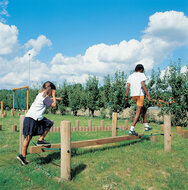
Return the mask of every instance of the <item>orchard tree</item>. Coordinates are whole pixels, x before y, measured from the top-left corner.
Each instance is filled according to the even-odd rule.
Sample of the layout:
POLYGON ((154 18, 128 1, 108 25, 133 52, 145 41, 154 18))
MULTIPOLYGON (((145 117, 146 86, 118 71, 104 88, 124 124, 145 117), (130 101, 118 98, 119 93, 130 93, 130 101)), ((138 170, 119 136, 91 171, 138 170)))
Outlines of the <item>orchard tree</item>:
POLYGON ((161 108, 161 114, 168 113, 172 114, 172 124, 175 125, 187 126, 188 121, 187 117, 188 107, 188 73, 187 69, 184 73, 181 73, 181 61, 179 58, 178 63, 171 63, 169 67, 167 69, 163 78, 161 79, 162 78, 158 76, 158 80, 157 78, 158 83, 156 83, 157 88, 156 93, 159 94, 159 98, 163 101, 160 102, 161 108))
POLYGON ((118 113, 122 111, 123 109, 127 107, 125 100, 126 83, 125 76, 124 72, 117 72, 116 71, 114 80, 113 80, 111 85, 109 97, 110 107, 110 112, 118 112, 118 113))
POLYGON ((94 116, 94 111, 99 109, 99 93, 98 80, 95 75, 94 77, 93 75, 93 77, 89 76, 88 80, 86 82, 86 90, 85 88, 86 96, 87 108, 89 109, 89 113, 90 111, 93 118, 94 116))
POLYGON ((110 98, 111 86, 111 82, 110 75, 106 75, 108 76, 105 76, 104 80, 104 84, 101 94, 104 107, 105 108, 109 108, 110 104, 110 98))
POLYGON ((69 106, 73 112, 74 116, 78 116, 77 115, 78 110, 84 107, 84 90, 81 84, 77 83, 79 84, 75 84, 71 86, 69 93, 69 106))

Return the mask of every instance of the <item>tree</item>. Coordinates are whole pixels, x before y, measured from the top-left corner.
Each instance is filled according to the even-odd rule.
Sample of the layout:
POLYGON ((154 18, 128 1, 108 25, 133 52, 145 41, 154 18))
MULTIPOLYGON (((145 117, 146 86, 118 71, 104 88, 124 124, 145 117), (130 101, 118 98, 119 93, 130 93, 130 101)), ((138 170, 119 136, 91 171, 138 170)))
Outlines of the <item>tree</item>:
POLYGON ((175 62, 170 64, 169 68, 167 69, 163 78, 161 78, 159 74, 158 74, 156 82, 156 94, 158 99, 161 101, 157 103, 161 106, 161 115, 165 113, 170 113, 172 116, 172 124, 175 125, 187 126, 188 121, 187 117, 188 105, 188 71, 184 72, 186 73, 181 73, 181 61, 179 58, 178 63, 175 62))
POLYGON ((93 118, 94 116, 94 111, 99 109, 99 95, 98 80, 95 75, 94 77, 89 76, 89 78, 86 82, 86 90, 85 88, 86 96, 87 108, 89 109, 89 113, 90 111, 93 118))
POLYGON ((110 75, 106 75, 108 76, 105 76, 104 80, 104 84, 103 89, 101 87, 102 91, 101 94, 104 107, 107 108, 110 106, 110 98, 111 86, 111 82, 110 75))
POLYGON ((73 112, 74 116, 78 116, 77 115, 78 110, 82 108, 83 106, 84 108, 84 90, 81 84, 77 83, 79 84, 75 84, 71 86, 69 93, 69 106, 73 112))
POLYGON ((59 92, 60 98, 61 96, 61 101, 59 102, 59 106, 58 106, 60 111, 62 115, 64 115, 66 111, 66 107, 68 107, 69 103, 68 90, 68 86, 66 81, 64 81, 63 85, 60 89, 59 92))
POLYGON ((124 72, 117 72, 116 71, 114 80, 112 82, 110 90, 109 99, 110 105, 110 109, 111 113, 114 112, 118 112, 118 113, 122 111, 123 109, 127 107, 125 100, 125 96, 126 86, 125 88, 126 83, 125 76, 124 72))

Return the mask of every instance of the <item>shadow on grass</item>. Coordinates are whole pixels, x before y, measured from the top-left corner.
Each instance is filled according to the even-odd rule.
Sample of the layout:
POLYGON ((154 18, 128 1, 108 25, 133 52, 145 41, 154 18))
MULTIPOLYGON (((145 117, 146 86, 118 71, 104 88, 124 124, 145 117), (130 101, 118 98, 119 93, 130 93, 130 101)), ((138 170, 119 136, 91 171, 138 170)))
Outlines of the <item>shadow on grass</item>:
POLYGON ((130 143, 130 141, 120 144, 118 144, 111 146, 100 147, 96 148, 91 148, 93 147, 86 149, 77 149, 75 148, 70 151, 72 152, 71 155, 72 157, 82 155, 87 154, 98 151, 103 151, 107 150, 114 149, 122 147, 129 146, 134 144, 139 143, 145 140, 149 140, 149 138, 145 138, 143 139, 132 141, 130 143))
MULTIPOLYGON (((134 141, 129 142, 131 141, 129 141, 121 144, 117 144, 112 146, 108 146, 102 147, 92 148, 92 147, 87 149, 79 148, 73 148, 72 147, 71 154, 72 157, 91 153, 98 151, 103 151, 107 150, 114 149, 122 147, 129 146, 134 144, 139 143, 145 140, 147 140, 150 138, 145 138, 143 139, 138 140, 134 141)), ((40 156, 40 154, 36 154, 40 157, 36 159, 37 163, 38 164, 42 164, 40 165, 51 163, 59 167, 61 166, 55 163, 53 163, 53 160, 57 160, 60 159, 60 152, 54 152, 49 154, 45 157, 40 156)))
POLYGON ((78 174, 82 172, 87 166, 84 164, 79 164, 79 165, 71 169, 71 179, 75 178, 78 174))

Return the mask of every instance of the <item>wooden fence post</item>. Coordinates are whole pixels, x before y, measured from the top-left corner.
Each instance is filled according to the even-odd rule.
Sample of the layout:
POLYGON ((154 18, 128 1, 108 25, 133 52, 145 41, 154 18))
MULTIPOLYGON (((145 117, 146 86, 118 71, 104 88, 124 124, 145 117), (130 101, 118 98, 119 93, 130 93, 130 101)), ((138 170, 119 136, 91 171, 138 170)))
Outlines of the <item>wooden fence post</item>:
POLYGON ((171 115, 164 115, 164 151, 166 152, 170 152, 171 150, 171 115))
POLYGON ((104 120, 101 120, 101 126, 100 130, 103 131, 104 131, 104 120))
POLYGON ((5 102, 1 101, 1 118, 3 118, 4 117, 3 112, 3 103, 5 102))
POLYGON ((71 178, 71 122, 69 121, 62 121, 61 124, 61 156, 61 178, 66 180, 70 180, 71 178))
POLYGON ((118 136, 117 135, 117 118, 118 114, 114 112, 113 111, 112 118, 112 137, 118 136))
POLYGON ((17 130, 17 125, 12 125, 12 132, 16 132, 17 130))
POLYGON ((90 131, 92 131, 92 120, 89 120, 88 124, 89 130, 90 131))
POLYGON ((23 124, 25 116, 23 115, 21 115, 20 118, 20 129, 19 142, 19 153, 22 154, 22 148, 24 139, 23 132, 23 124))
POLYGON ((76 131, 79 131, 79 120, 76 120, 76 131))
POLYGON ((125 130, 128 130, 128 120, 125 120, 125 130))

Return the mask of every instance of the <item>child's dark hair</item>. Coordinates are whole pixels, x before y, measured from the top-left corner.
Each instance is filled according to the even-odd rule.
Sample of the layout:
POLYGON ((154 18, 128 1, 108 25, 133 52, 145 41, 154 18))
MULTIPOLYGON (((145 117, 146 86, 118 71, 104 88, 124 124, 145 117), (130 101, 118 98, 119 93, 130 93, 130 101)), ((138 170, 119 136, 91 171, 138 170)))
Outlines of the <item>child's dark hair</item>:
POLYGON ((49 94, 50 91, 51 93, 51 90, 56 90, 56 88, 54 84, 52 82, 48 81, 44 83, 41 90, 38 92, 43 92, 43 97, 47 97, 45 96, 49 94))
POLYGON ((136 64, 135 71, 136 72, 141 71, 141 69, 143 73, 144 69, 144 66, 142 64, 138 64, 137 66, 136 64))
POLYGON ((48 88, 49 87, 52 89, 56 90, 56 87, 52 82, 48 81, 44 83, 42 87, 44 89, 48 88))

